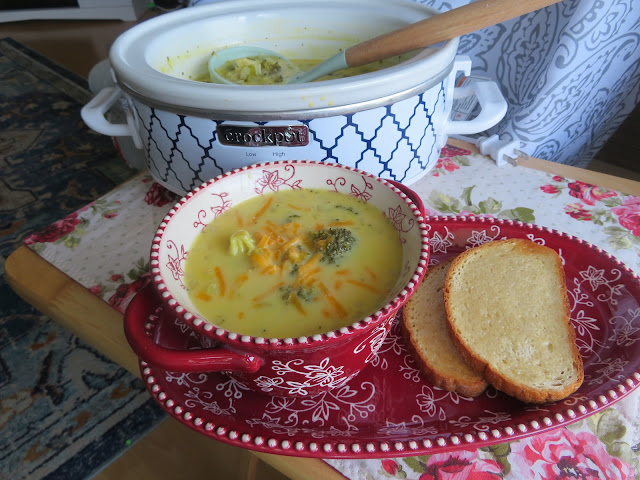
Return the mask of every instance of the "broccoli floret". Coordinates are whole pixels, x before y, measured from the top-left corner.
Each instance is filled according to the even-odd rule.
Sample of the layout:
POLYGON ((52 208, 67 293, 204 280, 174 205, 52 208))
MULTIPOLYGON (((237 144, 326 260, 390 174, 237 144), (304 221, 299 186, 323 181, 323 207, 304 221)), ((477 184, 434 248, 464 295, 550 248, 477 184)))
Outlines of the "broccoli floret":
POLYGON ((307 302, 312 302, 315 298, 315 292, 313 287, 298 287, 286 286, 280 288, 282 300, 289 305, 292 295, 296 295, 300 300, 307 302))
POLYGON ((256 248, 255 243, 250 233, 245 230, 239 230, 230 237, 230 244, 229 251, 231 255, 235 256, 241 254, 249 254, 253 252, 256 248))
POLYGON ((264 58, 261 62, 261 67, 263 71, 267 74, 271 74, 281 72, 282 68, 281 64, 276 60, 264 58))
POLYGON ((351 231, 345 228, 328 228, 311 234, 311 240, 316 250, 323 253, 322 261, 333 264, 337 262, 343 255, 352 249, 356 241, 356 238, 351 231))

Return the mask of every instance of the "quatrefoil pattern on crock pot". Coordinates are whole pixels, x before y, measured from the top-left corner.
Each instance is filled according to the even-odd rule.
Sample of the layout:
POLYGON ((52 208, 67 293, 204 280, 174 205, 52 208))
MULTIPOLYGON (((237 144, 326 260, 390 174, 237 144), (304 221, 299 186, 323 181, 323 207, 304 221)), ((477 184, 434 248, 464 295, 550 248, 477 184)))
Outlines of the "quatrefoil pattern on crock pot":
POLYGON ((288 125, 306 125, 309 130, 309 144, 301 147, 278 147, 277 155, 283 152, 286 157, 274 158, 274 147, 238 147, 220 144, 216 129, 224 123, 271 126, 282 125, 284 121, 249 122, 232 122, 175 114, 134 101, 139 128, 148 167, 155 179, 166 186, 179 186, 185 193, 206 181, 227 171, 258 162, 282 159, 311 159, 342 164, 361 169, 381 177, 409 183, 426 173, 436 162, 441 141, 435 133, 434 124, 445 110, 445 81, 440 86, 392 104, 348 114, 319 118, 285 121, 288 125))

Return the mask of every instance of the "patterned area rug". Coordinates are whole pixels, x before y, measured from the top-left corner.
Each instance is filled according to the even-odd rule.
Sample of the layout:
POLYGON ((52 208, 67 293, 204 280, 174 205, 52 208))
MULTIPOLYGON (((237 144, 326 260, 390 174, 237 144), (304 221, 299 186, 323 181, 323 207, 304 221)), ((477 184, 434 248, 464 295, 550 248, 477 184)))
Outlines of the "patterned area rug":
MULTIPOLYGON (((164 415, 146 392, 141 381, 94 350, 20 299, 1 276, 0 287, 0 478, 23 479, 81 479, 91 477, 119 455, 160 421, 164 415)), ((0 270, 4 275, 4 261, 26 237, 104 194, 134 174, 117 155, 110 139, 91 131, 80 119, 80 109, 91 97, 85 81, 9 38, 0 40, 0 270)))

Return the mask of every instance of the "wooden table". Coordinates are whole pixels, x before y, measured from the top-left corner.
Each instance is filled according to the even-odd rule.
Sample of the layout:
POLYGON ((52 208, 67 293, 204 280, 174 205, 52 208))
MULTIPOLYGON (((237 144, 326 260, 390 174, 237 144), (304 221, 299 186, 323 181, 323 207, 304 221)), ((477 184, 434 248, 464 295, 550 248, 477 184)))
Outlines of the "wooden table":
MULTIPOLYGON (((214 464, 219 475, 221 462, 238 478, 278 479, 285 475, 293 479, 344 479, 342 475, 321 460, 251 452, 221 443, 196 433, 172 419, 168 419, 108 468, 96 477, 100 480, 136 478, 183 478, 187 476, 193 480, 210 477, 214 464), (273 467, 277 472, 267 467, 257 459, 273 467)), ((8 283, 24 300, 120 365, 139 377, 138 360, 129 347, 123 332, 121 314, 105 302, 43 259, 27 247, 21 246, 6 259, 5 270, 8 283)), ((630 194, 640 196, 640 182, 532 158, 518 158, 521 166, 545 171, 630 194)), ((478 151, 468 144, 451 140, 450 143, 473 151, 478 151)))

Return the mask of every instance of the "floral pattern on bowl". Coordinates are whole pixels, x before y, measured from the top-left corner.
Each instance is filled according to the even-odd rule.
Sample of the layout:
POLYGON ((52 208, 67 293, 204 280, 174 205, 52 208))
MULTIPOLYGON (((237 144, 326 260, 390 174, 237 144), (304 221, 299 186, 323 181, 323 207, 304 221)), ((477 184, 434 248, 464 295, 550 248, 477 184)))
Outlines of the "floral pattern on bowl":
POLYGON ((177 317, 197 335, 205 349, 202 353, 166 350, 147 341, 141 328, 153 299, 149 289, 142 291, 139 298, 132 301, 125 315, 125 330, 129 342, 140 358, 153 365, 185 372, 225 371, 250 388, 272 395, 306 397, 343 386, 374 358, 390 328, 395 314, 417 287, 425 273, 429 255, 427 228, 422 219, 422 201, 404 185, 378 178, 365 172, 340 165, 306 161, 286 161, 253 165, 224 174, 202 185, 177 202, 159 226, 153 241, 150 258, 151 281, 164 306, 162 315, 177 317), (246 199, 283 189, 297 189, 314 188, 338 192, 358 198, 374 206, 386 216, 398 232, 403 254, 399 276, 380 308, 369 316, 330 332, 295 338, 267 338, 244 335, 222 329, 209 322, 197 312, 184 285, 184 266, 191 244, 204 227, 228 209, 246 199))

